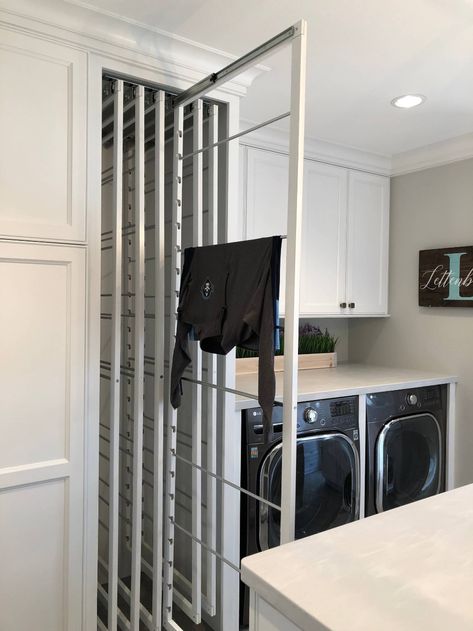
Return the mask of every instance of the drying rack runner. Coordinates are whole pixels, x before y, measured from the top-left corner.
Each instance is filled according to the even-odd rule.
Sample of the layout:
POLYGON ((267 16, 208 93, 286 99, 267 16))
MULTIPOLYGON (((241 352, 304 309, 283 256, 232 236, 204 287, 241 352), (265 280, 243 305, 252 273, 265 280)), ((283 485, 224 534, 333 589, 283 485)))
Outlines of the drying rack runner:
MULTIPOLYGON (((107 577, 107 590, 99 583, 99 599, 107 604, 107 624, 98 618, 99 630, 152 628, 183 631, 172 615, 174 602, 196 625, 202 621, 202 609, 211 617, 217 613, 217 560, 239 573, 239 566, 218 551, 217 482, 249 495, 281 511, 281 543, 294 539, 295 502, 298 316, 302 202, 306 34, 306 23, 303 20, 173 99, 173 124, 166 128, 166 93, 161 90, 150 90, 136 84, 132 99, 124 100, 124 80, 113 78, 113 90, 103 104, 113 104, 113 118, 106 122, 113 129, 103 137, 104 143, 113 137, 112 200, 113 227, 104 238, 112 260, 112 290, 109 295, 111 310, 101 317, 110 320, 111 360, 101 362, 101 377, 109 382, 109 417, 106 429, 108 479, 106 496, 101 498, 108 506, 108 522, 100 524, 108 533, 108 561, 99 558, 99 565, 107 577), (218 175, 219 149, 228 142, 290 115, 289 177, 286 280, 284 411, 282 450, 282 497, 281 508, 247 491, 217 472, 217 394, 243 394, 225 384, 225 371, 218 370, 217 358, 206 354, 204 370, 202 352, 194 343, 191 370, 183 379, 190 384, 192 403, 191 460, 177 453, 178 413, 167 403, 168 376, 174 344, 181 272, 184 162, 192 161, 192 245, 215 244, 219 241, 219 182, 218 175), (219 139, 219 105, 206 106, 207 142, 204 146, 204 96, 286 44, 292 47, 291 110, 234 135, 219 139), (145 220, 145 118, 154 115, 154 269, 155 293, 151 296, 145 294, 145 234, 148 227, 145 220), (131 436, 125 437, 130 442, 131 494, 126 500, 131 507, 131 518, 124 518, 120 507, 123 493, 119 485, 121 441, 120 416, 123 412, 122 378, 133 384, 131 436), (124 127, 134 124, 134 210, 128 226, 123 226, 124 127), (176 476, 178 460, 192 469, 192 518, 190 531, 176 518, 176 476), (192 579, 187 582, 190 598, 176 588, 175 548, 176 530, 189 537, 192 543, 192 579), (165 262, 165 150, 167 142, 173 142, 172 177, 171 261, 165 262), (120 525, 123 518, 128 529, 131 552, 131 582, 128 586, 119 576, 120 525), (133 292, 123 285, 123 235, 134 238, 133 276, 133 292), (122 317, 133 318, 133 365, 122 366, 122 317), (148 418, 143 405, 146 375, 154 376, 153 417, 148 418), (154 317, 154 357, 145 356, 145 317, 154 317), (152 578, 152 607, 146 608, 140 598, 142 571, 152 578), (203 213, 203 155, 207 155, 207 228, 204 236, 203 213), (184 153, 185 119, 192 118, 192 151, 184 153), (152 515, 143 510, 143 482, 152 488, 152 515), (202 533, 202 475, 206 483, 206 530, 202 533), (122 297, 133 294, 134 313, 122 314, 122 297), (152 523, 152 544, 143 541, 143 518, 152 523), (154 465, 150 471, 144 464, 143 455, 148 448, 154 465), (152 432, 152 449, 143 443, 144 430, 152 432), (155 314, 146 316, 145 305, 151 297, 155 314), (206 414, 205 437, 202 422, 204 396, 206 414), (151 562, 143 559, 143 546, 151 555, 151 562), (127 614, 119 605, 120 597, 127 602, 127 614), (206 443, 205 464, 202 458, 202 440, 206 443), (204 579, 201 565, 204 554, 206 571, 204 579), (173 138, 166 140, 166 132, 172 128, 173 138), (171 297, 166 310, 166 288, 171 297), (132 119, 123 117, 132 110, 132 119), (164 275, 169 271, 169 287, 164 275)), ((222 492, 220 510, 224 511, 224 497, 222 492)))

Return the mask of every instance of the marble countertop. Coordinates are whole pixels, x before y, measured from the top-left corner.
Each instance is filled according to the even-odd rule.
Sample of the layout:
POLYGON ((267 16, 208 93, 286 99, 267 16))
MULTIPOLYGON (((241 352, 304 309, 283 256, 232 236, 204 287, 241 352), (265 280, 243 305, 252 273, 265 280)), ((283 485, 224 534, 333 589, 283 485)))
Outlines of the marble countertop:
MULTIPOLYGON (((454 382, 458 379, 451 375, 427 371, 389 368, 360 364, 342 364, 335 368, 300 370, 298 380, 298 401, 306 401, 341 396, 346 396, 391 390, 454 382)), ((258 406, 257 397, 257 373, 237 375, 235 390, 253 396, 241 395, 236 397, 236 409, 241 410, 258 406)), ((281 402, 283 387, 283 372, 278 372, 276 376, 276 400, 281 402)))
POLYGON ((242 580, 301 629, 309 631, 320 628, 332 631, 471 631, 473 627, 473 484, 306 538, 247 558, 242 561, 242 580))

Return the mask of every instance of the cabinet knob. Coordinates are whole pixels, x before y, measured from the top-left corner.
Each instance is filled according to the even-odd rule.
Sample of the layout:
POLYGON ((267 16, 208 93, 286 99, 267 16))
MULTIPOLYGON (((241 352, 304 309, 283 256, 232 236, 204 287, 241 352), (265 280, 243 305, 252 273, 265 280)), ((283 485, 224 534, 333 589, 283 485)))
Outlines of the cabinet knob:
POLYGON ((345 308, 347 307, 347 303, 345 302, 341 302, 340 304, 340 308, 345 308))
POLYGON ((349 304, 348 302, 348 307, 352 309, 355 308, 355 304, 354 302, 350 302, 349 304))

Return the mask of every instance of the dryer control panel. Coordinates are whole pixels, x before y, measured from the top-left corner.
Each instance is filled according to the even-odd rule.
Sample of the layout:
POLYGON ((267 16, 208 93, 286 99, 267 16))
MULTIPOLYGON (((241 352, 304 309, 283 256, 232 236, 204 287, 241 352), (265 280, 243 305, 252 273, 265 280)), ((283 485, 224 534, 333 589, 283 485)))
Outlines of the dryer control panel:
POLYGON ((421 412, 429 412, 434 413, 443 408, 445 396, 445 386, 428 386, 426 387, 414 388, 369 394, 366 399, 367 407, 367 416, 368 422, 372 422, 397 416, 421 412))

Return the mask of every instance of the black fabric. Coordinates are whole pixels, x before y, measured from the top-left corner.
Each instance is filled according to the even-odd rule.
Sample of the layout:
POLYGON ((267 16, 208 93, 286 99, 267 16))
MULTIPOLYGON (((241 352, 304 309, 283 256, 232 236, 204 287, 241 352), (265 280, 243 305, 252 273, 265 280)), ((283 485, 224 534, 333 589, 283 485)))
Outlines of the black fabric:
POLYGON ((181 376, 191 361, 188 345, 189 335, 200 341, 201 349, 207 352, 225 355, 237 345, 259 353, 258 399, 263 411, 265 433, 269 433, 275 393, 274 356, 275 304, 279 297, 279 279, 281 244, 281 236, 210 246, 186 249, 180 288, 176 338, 171 373, 171 403, 175 409, 180 406, 181 398, 181 376))

